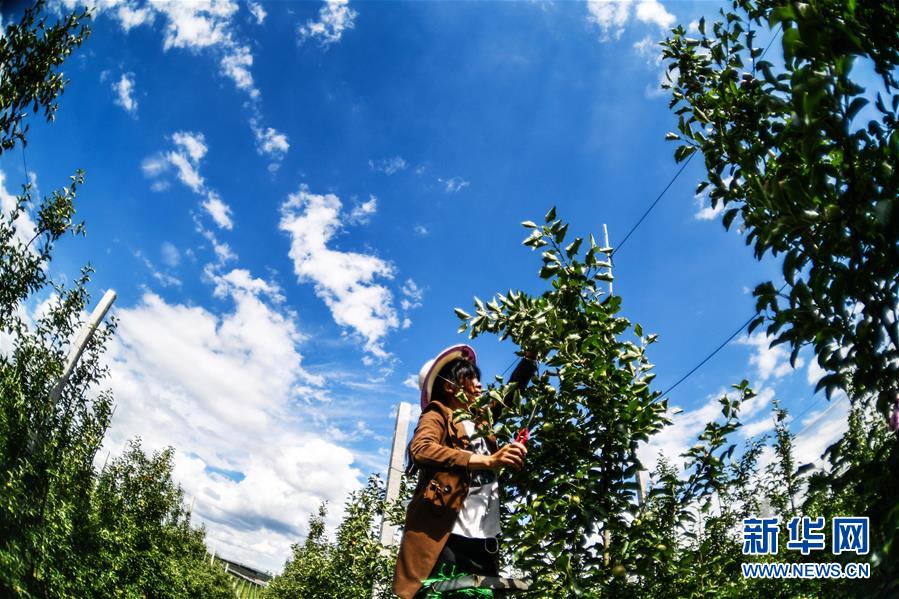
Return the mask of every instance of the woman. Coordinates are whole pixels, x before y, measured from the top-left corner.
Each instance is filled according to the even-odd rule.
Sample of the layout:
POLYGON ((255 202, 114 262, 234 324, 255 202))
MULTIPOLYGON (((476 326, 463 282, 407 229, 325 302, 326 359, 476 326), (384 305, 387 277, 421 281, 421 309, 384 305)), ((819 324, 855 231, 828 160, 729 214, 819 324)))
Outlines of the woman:
MULTIPOLYGON (((396 566, 393 591, 403 599, 410 599, 422 590, 422 580, 462 574, 499 575, 499 493, 496 472, 503 467, 522 468, 527 450, 523 444, 515 442, 499 448, 493 435, 473 439, 477 425, 469 420, 454 423, 453 413, 481 395, 480 375, 474 350, 469 345, 456 345, 445 350, 424 365, 419 374, 422 412, 409 448, 412 471, 418 470, 418 483, 407 510, 405 527, 396 566)), ((532 355, 526 353, 526 358, 519 363, 509 380, 523 388, 537 369, 532 355)), ((497 412, 502 406, 492 406, 497 412)))

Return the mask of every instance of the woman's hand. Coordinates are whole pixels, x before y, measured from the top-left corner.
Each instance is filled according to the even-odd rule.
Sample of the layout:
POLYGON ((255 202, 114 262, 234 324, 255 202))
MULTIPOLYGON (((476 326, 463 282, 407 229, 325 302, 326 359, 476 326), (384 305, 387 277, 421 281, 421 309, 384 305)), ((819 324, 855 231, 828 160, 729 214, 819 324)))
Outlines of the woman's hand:
POLYGON ((527 450, 524 444, 517 442, 513 442, 502 447, 495 453, 490 456, 494 462, 493 469, 499 469, 503 467, 511 467, 517 470, 523 466, 527 450))
POLYGON ((517 470, 523 466, 527 450, 523 444, 517 442, 513 442, 502 447, 495 453, 489 456, 476 454, 470 457, 469 466, 470 469, 486 469, 497 470, 504 467, 511 467, 517 470))

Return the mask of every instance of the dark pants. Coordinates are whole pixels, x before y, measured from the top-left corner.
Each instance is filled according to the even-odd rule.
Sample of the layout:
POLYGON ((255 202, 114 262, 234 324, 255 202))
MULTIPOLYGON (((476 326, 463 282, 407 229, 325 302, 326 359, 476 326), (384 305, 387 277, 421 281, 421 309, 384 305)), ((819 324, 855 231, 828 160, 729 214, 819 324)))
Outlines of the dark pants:
POLYGON ((477 539, 451 534, 443 548, 431 575, 435 576, 440 570, 441 565, 454 566, 457 573, 474 574, 489 576, 498 576, 499 560, 498 542, 496 538, 477 539))
MULTIPOLYGON (((499 562, 498 542, 496 538, 477 539, 451 534, 441 552, 429 578, 444 578, 475 574, 486 576, 498 576, 499 562)), ((427 588, 423 588, 416 595, 416 599, 431 596, 427 588)), ((442 598, 456 596, 457 591, 448 595, 440 594, 442 598)))

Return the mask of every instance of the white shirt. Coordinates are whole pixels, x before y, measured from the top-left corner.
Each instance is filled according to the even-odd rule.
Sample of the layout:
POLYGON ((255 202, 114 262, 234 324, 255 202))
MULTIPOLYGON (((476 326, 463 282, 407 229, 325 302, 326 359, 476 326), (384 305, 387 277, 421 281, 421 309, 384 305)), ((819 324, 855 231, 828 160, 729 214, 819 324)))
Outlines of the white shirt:
MULTIPOLYGON (((471 538, 485 538, 497 536, 500 532, 499 488, 496 472, 492 470, 473 470, 468 493, 456 520, 452 533, 471 538)), ((474 423, 468 419, 461 422, 466 433, 471 438, 471 450, 475 453, 483 455, 490 455, 490 450, 485 438, 473 438, 475 431, 474 423)))

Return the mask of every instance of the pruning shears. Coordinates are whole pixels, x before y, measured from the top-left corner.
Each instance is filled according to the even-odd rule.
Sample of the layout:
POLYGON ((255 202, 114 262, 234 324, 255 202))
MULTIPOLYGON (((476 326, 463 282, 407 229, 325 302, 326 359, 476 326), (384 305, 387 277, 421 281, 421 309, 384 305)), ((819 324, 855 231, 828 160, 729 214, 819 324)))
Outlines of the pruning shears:
POLYGON ((520 430, 515 436, 515 441, 522 444, 526 444, 529 438, 529 430, 527 427, 520 430))
POLYGON ((518 431, 515 436, 515 441, 522 444, 526 444, 529 439, 529 429, 533 420, 536 411, 537 405, 535 401, 535 404, 530 415, 525 427, 518 431))

